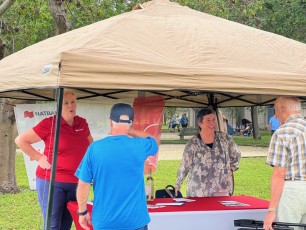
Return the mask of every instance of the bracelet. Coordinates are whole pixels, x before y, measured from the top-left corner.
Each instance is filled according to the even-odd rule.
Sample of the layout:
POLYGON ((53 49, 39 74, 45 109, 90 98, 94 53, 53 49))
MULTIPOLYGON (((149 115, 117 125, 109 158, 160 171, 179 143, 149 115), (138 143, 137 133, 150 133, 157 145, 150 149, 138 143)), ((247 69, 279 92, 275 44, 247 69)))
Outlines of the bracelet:
POLYGON ((85 211, 81 212, 78 210, 77 209, 77 213, 79 216, 83 216, 87 214, 88 213, 87 208, 85 211))
POLYGON ((268 212, 276 212, 276 208, 268 208, 268 212))

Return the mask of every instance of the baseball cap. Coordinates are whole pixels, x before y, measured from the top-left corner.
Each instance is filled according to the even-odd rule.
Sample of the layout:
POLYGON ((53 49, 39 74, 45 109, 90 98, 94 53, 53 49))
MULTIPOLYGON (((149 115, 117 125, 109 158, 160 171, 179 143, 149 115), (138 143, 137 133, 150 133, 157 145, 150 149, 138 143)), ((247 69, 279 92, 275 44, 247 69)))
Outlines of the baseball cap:
POLYGON ((118 103, 112 106, 110 113, 110 119, 118 123, 132 123, 134 118, 134 113, 133 108, 128 104, 122 103, 118 103), (125 117, 122 118, 123 115, 128 116, 128 119, 125 117))

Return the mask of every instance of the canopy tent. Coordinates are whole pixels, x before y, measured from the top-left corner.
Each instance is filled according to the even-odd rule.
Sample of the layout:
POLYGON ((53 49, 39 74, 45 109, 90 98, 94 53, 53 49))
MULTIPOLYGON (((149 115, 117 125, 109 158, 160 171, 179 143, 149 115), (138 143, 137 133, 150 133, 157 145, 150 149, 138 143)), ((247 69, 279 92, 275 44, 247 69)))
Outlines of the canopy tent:
MULTIPOLYGON (((286 38, 193 10, 165 0, 157 0, 137 5, 134 10, 45 40, 11 55, 0 61, 0 96, 17 99, 50 101, 57 99, 57 119, 61 114, 61 104, 63 97, 63 88, 77 88, 78 99, 97 100, 102 103, 118 101, 131 103, 140 94, 149 96, 156 95, 165 96, 165 106, 194 107, 201 107, 213 104, 218 107, 237 106, 267 105, 272 103, 277 95, 291 95, 306 99, 306 45, 286 38)), ((57 126, 49 194, 53 194, 59 132, 59 119, 56 120, 57 126)), ((52 205, 52 196, 49 196, 46 230, 50 225, 52 205)))
POLYGON ((306 96, 306 45, 293 40, 193 10, 165 0, 158 0, 137 5, 132 11, 48 39, 24 49, 7 57, 0 62, 0 97, 35 100, 53 100, 55 96, 54 89, 61 87, 77 88, 79 99, 95 99, 100 101, 115 100, 130 102, 142 91, 147 95, 165 95, 166 106, 193 107, 202 107, 213 102, 218 104, 218 107, 235 106, 268 105, 272 103, 276 95, 306 96))

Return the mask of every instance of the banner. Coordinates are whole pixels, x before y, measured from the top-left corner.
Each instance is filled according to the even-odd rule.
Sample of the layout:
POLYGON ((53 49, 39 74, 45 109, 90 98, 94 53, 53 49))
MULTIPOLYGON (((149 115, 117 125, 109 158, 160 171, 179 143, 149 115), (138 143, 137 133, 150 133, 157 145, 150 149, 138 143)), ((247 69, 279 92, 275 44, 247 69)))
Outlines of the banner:
MULTIPOLYGON (((77 115, 82 117, 86 119, 88 123, 90 130, 94 140, 97 140, 103 138, 109 134, 110 128, 109 116, 112 105, 105 105, 93 103, 82 103, 78 102, 77 115)), ((45 103, 41 104, 19 104, 14 108, 18 133, 22 133, 27 130, 30 129, 40 122, 44 118, 54 115, 56 110, 56 103, 45 103)), ((37 166, 37 161, 30 161, 30 158, 24 153, 23 153, 29 184, 31 190, 36 190, 36 176, 35 174, 37 166)), ((43 153, 44 145, 43 141, 41 141, 32 145, 38 152, 43 153)))
MULTIPOLYGON (((151 96, 149 97, 141 97, 135 98, 133 106, 134 108, 134 117, 133 128, 145 131, 156 137, 159 141, 161 136, 162 122, 165 102, 164 97, 160 96, 151 96)), ((151 171, 154 172, 156 171, 158 158, 158 153, 157 155, 148 157, 145 163, 145 167, 144 174, 148 174, 149 168, 151 168, 151 171)))
MULTIPOLYGON (((157 96, 151 97, 140 97, 135 99, 134 104, 134 110, 135 114, 134 118, 133 127, 137 129, 143 130, 151 134, 160 140, 164 107, 165 102, 163 97, 157 96)), ((95 103, 88 103, 78 102, 77 115, 86 119, 94 140, 97 140, 105 137, 109 134, 110 128, 109 116, 111 108, 113 104, 108 105, 95 103)), ((18 133, 22 133, 38 124, 43 119, 54 115, 56 110, 56 102, 51 103, 29 104, 17 104, 15 108, 15 114, 18 133)), ((30 161, 29 156, 22 152, 26 168, 30 189, 35 190, 36 188, 36 175, 37 161, 30 161)), ((145 164, 145 173, 146 175, 150 166, 153 173, 156 169, 157 165, 158 155, 148 158, 145 164)), ((32 145, 38 152, 43 153, 44 147, 43 141, 41 141, 32 145)))

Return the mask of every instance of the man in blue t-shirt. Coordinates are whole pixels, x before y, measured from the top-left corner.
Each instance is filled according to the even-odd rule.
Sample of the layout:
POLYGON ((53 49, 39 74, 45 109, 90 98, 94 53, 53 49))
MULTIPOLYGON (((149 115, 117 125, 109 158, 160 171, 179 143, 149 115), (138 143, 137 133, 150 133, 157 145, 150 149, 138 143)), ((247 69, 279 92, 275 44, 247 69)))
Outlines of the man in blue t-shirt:
POLYGON ((280 122, 278 118, 274 115, 274 116, 271 117, 269 121, 269 129, 271 132, 271 137, 275 131, 279 128, 280 124, 280 122))
POLYGON ((131 128, 134 117, 134 112, 132 107, 128 104, 118 103, 113 106, 110 113, 110 119, 111 131, 110 136, 92 143, 89 147, 75 175, 79 178, 77 193, 79 220, 80 225, 85 229, 89 229, 91 223, 91 219, 86 206, 91 183, 93 182, 94 201, 92 215, 92 224, 95 230, 118 230, 122 229, 127 230, 146 230, 150 219, 147 208, 144 183, 144 164, 147 157, 155 155, 158 150, 158 145, 156 139, 147 133, 131 128))

